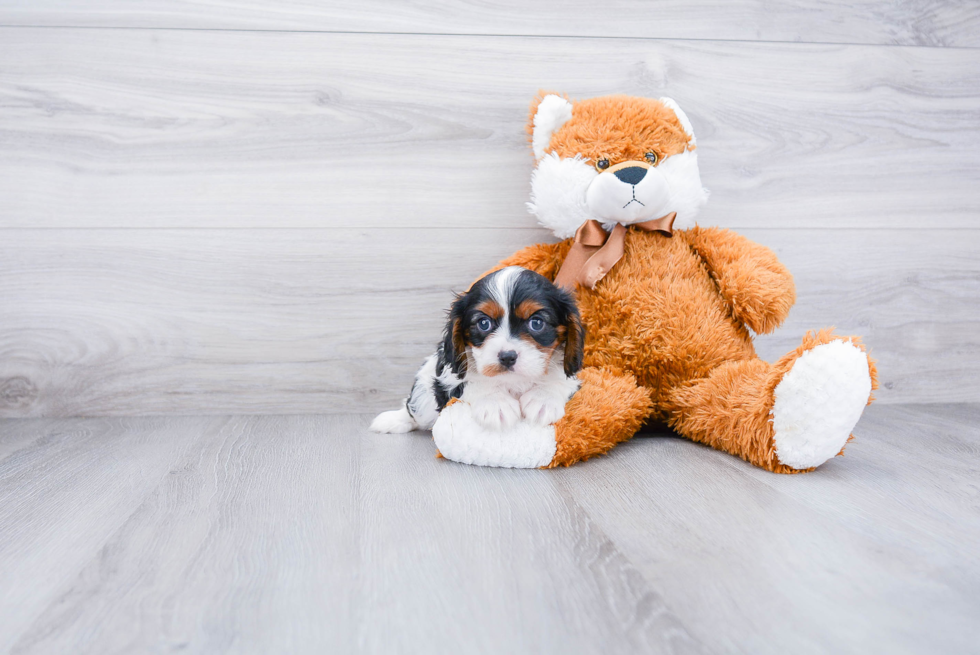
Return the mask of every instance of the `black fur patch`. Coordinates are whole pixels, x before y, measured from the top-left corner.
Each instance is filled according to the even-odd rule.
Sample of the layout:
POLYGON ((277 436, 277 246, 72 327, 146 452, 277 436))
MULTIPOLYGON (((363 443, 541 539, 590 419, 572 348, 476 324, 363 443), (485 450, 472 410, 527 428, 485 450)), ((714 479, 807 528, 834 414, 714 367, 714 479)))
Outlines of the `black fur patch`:
POLYGON ((432 382, 432 392, 434 396, 438 410, 441 411, 452 398, 458 398, 462 395, 465 383, 460 383, 454 386, 444 384, 439 378, 440 378, 447 367, 451 367, 451 362, 447 360, 444 344, 440 344, 437 350, 436 375, 432 382))
POLYGON ((558 337, 558 328, 565 325, 567 337, 576 341, 567 345, 564 366, 565 373, 569 376, 573 375, 581 369, 584 334, 577 305, 572 294, 556 286, 543 276, 530 270, 523 270, 515 282, 509 301, 510 307, 509 316, 511 333, 515 335, 526 334, 543 346, 552 346, 558 337), (543 306, 540 310, 526 320, 521 319, 514 310, 527 300, 532 300, 543 306), (534 332, 529 328, 530 320, 536 317, 542 319, 545 324, 544 329, 534 332))
POLYGON ((433 383, 433 391, 436 401, 437 406, 440 411, 448 404, 451 399, 461 397, 465 384, 465 382, 455 386, 447 386, 437 379, 433 383))
MULTIPOLYGON (((467 368, 466 346, 478 347, 500 326, 496 318, 479 311, 478 307, 489 301, 506 301, 507 328, 512 336, 527 335, 545 348, 553 346, 560 337, 560 328, 565 327, 564 371, 569 377, 578 372, 582 365, 584 334, 578 309, 573 295, 557 287, 538 273, 525 269, 519 272, 513 281, 507 299, 495 299, 492 293, 495 277, 502 272, 496 272, 477 281, 468 291, 457 296, 449 309, 443 339, 437 348, 435 372, 430 391, 440 412, 452 398, 459 398, 463 393, 467 368), (528 299, 541 307, 533 315, 522 318, 517 315, 517 308, 528 299), (450 385, 441 381, 447 367, 460 382, 450 385), (536 318, 543 322, 542 330, 530 330, 530 321, 536 318), (489 329, 480 329, 483 318, 489 320, 489 329)), ((421 390, 416 387, 421 381, 417 380, 410 393, 406 409, 414 416, 411 400, 421 390)))

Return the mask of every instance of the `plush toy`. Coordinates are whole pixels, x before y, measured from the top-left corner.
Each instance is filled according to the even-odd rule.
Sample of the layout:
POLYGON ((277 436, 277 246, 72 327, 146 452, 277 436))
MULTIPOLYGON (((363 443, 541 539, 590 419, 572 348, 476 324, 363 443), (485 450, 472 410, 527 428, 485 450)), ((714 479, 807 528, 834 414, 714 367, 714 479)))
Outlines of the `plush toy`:
POLYGON ((645 421, 663 421, 680 435, 737 456, 778 474, 808 471, 841 452, 877 385, 875 367, 857 337, 836 336, 830 329, 806 334, 801 345, 772 365, 756 357, 750 333, 769 334, 783 322, 796 298, 792 277, 770 250, 726 229, 696 227, 694 218, 708 197, 699 177, 695 135, 688 119, 673 100, 612 96, 574 102, 550 93, 533 101, 528 129, 536 163, 531 182, 530 212, 562 242, 530 246, 500 263, 529 268, 575 292, 587 333, 580 389, 567 404, 565 417, 551 427, 522 426, 505 433, 486 432, 473 421, 464 402, 446 406, 432 430, 442 456, 471 463, 501 466, 565 466, 605 452, 635 434, 645 421))

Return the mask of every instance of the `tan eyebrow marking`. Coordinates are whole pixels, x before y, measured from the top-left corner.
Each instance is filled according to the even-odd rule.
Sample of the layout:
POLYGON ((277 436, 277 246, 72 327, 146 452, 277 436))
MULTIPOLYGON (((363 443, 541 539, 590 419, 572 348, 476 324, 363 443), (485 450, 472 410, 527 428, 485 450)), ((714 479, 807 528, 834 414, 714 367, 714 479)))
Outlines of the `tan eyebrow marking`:
POLYGON ((496 320, 501 319, 504 315, 504 309, 495 301, 491 300, 487 300, 476 306, 476 310, 481 312, 490 317, 496 320))
POLYGON ((543 305, 536 301, 531 299, 525 300, 516 308, 515 313, 521 320, 526 320, 531 317, 535 313, 543 309, 543 305))

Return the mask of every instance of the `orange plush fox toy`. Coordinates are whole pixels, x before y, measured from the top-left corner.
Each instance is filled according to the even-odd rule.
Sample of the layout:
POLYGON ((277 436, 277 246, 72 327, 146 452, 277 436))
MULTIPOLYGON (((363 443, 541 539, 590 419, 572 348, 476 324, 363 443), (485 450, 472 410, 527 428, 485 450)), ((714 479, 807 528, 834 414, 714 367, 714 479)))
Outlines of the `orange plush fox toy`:
POLYGON ((564 466, 604 453, 635 434, 646 420, 661 420, 683 436, 737 456, 777 474, 808 471, 841 452, 877 384, 875 367, 857 338, 837 336, 828 330, 807 334, 800 346, 772 365, 756 357, 750 332, 770 333, 784 321, 796 297, 792 277, 770 250, 726 229, 696 227, 694 218, 708 197, 699 178, 695 135, 689 120, 673 100, 612 96, 574 102, 550 93, 533 101, 528 129, 537 164, 532 177, 531 212, 563 242, 530 246, 500 263, 529 268, 575 292, 587 334, 580 388, 567 404, 565 416, 553 426, 533 428, 522 424, 513 434, 486 433, 470 418, 465 402, 446 406, 432 430, 442 455, 469 463, 504 466, 564 466))

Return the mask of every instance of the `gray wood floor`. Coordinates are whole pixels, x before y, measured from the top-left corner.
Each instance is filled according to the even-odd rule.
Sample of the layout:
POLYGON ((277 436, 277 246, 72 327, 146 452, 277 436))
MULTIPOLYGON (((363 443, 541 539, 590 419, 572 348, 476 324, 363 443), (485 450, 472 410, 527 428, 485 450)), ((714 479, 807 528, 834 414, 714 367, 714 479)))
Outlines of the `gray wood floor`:
POLYGON ((710 449, 663 435, 637 438, 602 458, 562 471, 517 471, 471 467, 435 459, 432 440, 423 434, 377 436, 366 432, 367 416, 180 417, 4 420, 0 429, 0 653, 254 652, 821 653, 976 653, 980 639, 980 405, 894 405, 869 408, 846 455, 805 476, 775 476, 710 449))

